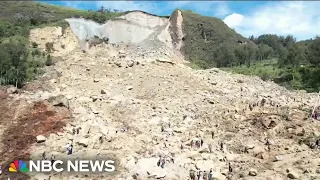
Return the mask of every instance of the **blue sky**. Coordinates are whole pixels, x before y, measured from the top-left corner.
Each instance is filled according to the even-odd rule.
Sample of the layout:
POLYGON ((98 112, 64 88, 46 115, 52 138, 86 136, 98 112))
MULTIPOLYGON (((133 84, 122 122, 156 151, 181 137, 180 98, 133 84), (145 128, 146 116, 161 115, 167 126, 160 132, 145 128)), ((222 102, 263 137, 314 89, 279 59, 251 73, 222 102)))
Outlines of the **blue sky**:
POLYGON ((106 8, 116 9, 124 11, 129 10, 142 10, 151 13, 161 15, 170 15, 173 10, 177 8, 186 10, 190 9, 202 15, 217 17, 221 19, 230 27, 234 29, 239 33, 246 37, 251 35, 258 36, 262 34, 294 35, 299 40, 312 38, 320 34, 320 2, 314 1, 46 1, 43 3, 46 3, 58 5, 87 10, 91 9, 95 10, 102 6, 106 8))

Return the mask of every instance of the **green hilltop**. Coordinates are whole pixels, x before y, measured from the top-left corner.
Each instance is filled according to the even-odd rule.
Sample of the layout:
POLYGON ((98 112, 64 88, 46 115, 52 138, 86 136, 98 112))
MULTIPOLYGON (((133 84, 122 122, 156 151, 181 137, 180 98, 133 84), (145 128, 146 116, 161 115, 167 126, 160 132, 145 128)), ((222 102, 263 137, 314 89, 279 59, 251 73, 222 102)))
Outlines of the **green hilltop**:
POLYGON ((285 37, 272 34, 265 34, 258 37, 252 37, 244 38, 226 25, 223 21, 217 18, 202 16, 191 11, 182 11, 183 21, 184 45, 181 49, 187 60, 193 63, 190 66, 204 69, 213 67, 217 67, 232 72, 259 76, 264 80, 271 80, 290 89, 306 90, 310 92, 319 91, 320 81, 320 70, 319 66, 320 60, 320 38, 316 37, 312 39, 298 42, 293 36, 289 35, 285 37))
MULTIPOLYGON (((33 80, 40 74, 42 73, 42 67, 46 65, 51 65, 53 61, 49 51, 45 52, 41 52, 38 48, 36 42, 32 42, 32 47, 29 46, 29 30, 33 28, 48 26, 58 26, 65 27, 69 24, 63 19, 74 17, 81 17, 93 20, 99 23, 101 23, 119 16, 123 13, 118 12, 100 11, 101 12, 79 10, 29 1, 1 1, 0 4, 0 85, 6 85, 11 84, 19 87, 23 86, 26 82, 33 80)), ((49 43, 47 47, 51 47, 49 43)))
MULTIPOLYGON (((190 62, 192 67, 200 68, 204 69, 214 67, 218 67, 228 71, 250 75, 256 75, 265 80, 272 80, 288 88, 295 89, 304 89, 308 91, 318 91, 320 84, 320 72, 319 68, 320 58, 320 38, 317 37, 311 40, 297 42, 293 36, 288 36, 284 37, 270 34, 262 35, 258 37, 251 37, 245 38, 230 28, 220 19, 212 17, 202 16, 191 11, 182 11, 183 21, 182 28, 184 35, 181 51, 190 62)), ((101 9, 97 11, 91 11, 79 10, 29 1, 0 1, 0 85, 14 84, 21 87, 26 82, 35 79, 37 75, 42 73, 43 66, 52 64, 52 58, 50 55, 50 44, 48 44, 48 52, 41 52, 38 48, 36 42, 30 43, 28 38, 30 29, 38 27, 51 26, 58 26, 65 27, 68 25, 64 20, 65 18, 76 17, 81 17, 101 23, 119 16, 128 12, 112 12, 107 9, 101 9)))

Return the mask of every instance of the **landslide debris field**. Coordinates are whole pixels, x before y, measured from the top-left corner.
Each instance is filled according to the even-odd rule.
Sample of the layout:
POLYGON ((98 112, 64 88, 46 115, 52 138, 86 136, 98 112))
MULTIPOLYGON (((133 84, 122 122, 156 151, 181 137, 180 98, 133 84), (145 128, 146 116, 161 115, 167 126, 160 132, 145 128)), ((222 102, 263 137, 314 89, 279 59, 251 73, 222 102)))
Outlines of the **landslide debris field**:
POLYGON ((319 122, 310 120, 309 116, 316 99, 316 94, 288 90, 273 83, 262 81, 260 78, 228 73, 218 69, 194 70, 188 67, 180 54, 176 50, 182 43, 178 41, 181 36, 168 27, 175 25, 178 32, 182 19, 178 15, 176 20, 156 17, 140 12, 132 12, 122 16, 123 21, 107 22, 114 28, 121 27, 131 29, 133 33, 121 36, 121 42, 111 38, 113 31, 106 30, 112 43, 108 44, 103 43, 90 46, 81 37, 99 36, 95 33, 99 28, 88 30, 91 26, 86 20, 76 19, 69 21, 71 26, 63 31, 61 27, 48 27, 30 30, 30 42, 36 41, 43 50, 46 42, 53 42, 55 51, 51 55, 61 57, 54 66, 46 67, 46 73, 39 79, 18 92, 13 87, 0 92, 1 118, 1 164, 6 164, 18 157, 24 159, 45 158, 49 159, 53 155, 58 159, 71 158, 78 159, 91 156, 113 155, 119 162, 118 170, 116 174, 45 174, 41 173, 20 177, 21 174, 10 174, 3 168, 3 177, 14 179, 111 179, 160 179, 175 180, 190 179, 189 172, 199 170, 208 172, 212 168, 215 180, 232 179, 272 180, 279 179, 320 179, 319 132, 319 122), (201 147, 191 147, 191 141, 200 139, 204 141, 201 147), (165 157, 166 163, 163 168, 156 166, 160 156, 165 157), (65 146, 73 143, 73 155, 67 155, 65 146), (233 171, 229 173, 229 164, 233 171), (172 33, 177 35, 174 39, 172 33))

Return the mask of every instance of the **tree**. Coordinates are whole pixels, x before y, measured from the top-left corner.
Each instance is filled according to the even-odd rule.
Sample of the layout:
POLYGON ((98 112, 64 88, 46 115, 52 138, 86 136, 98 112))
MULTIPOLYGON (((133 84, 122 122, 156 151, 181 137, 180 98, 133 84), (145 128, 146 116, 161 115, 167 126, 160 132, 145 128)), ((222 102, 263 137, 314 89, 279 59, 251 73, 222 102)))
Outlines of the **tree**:
POLYGON ((309 61, 312 65, 316 66, 320 65, 320 37, 316 37, 308 47, 307 50, 307 56, 309 60, 309 61))
POLYGON ((105 11, 104 6, 101 6, 99 10, 97 11, 100 12, 102 15, 104 12, 105 11))

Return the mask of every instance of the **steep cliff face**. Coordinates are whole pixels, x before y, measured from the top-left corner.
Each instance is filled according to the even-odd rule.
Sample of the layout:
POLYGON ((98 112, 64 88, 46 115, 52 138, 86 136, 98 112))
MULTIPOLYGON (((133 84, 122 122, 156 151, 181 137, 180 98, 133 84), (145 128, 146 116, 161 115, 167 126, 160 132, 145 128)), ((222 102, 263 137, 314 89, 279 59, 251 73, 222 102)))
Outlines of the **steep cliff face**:
MULTIPOLYGON (((73 32, 81 41, 92 38, 95 36, 102 38, 104 37, 108 37, 110 43, 139 43, 147 39, 151 34, 159 35, 165 29, 169 22, 168 18, 155 16, 139 11, 135 12, 135 11, 126 14, 114 20, 107 21, 106 23, 101 25, 90 20, 71 18, 65 20, 68 21, 73 32)), ((161 36, 158 40, 165 42, 171 41, 169 36, 161 36)))
MULTIPOLYGON (((103 24, 100 24, 93 21, 81 18, 69 18, 65 20, 70 24, 70 28, 68 32, 71 36, 72 42, 74 42, 82 49, 88 49, 88 44, 86 41, 97 37, 102 38, 108 38, 110 44, 135 44, 144 48, 156 50, 163 48, 174 51, 182 57, 181 54, 189 61, 212 65, 214 54, 218 50, 221 45, 228 45, 232 46, 237 45, 238 40, 245 41, 243 37, 231 29, 218 18, 207 17, 188 11, 175 10, 170 17, 162 17, 150 14, 140 11, 134 11, 128 12, 118 18, 110 20, 103 24)), ((45 28, 41 30, 39 29, 31 33, 31 38, 44 43, 52 41, 50 36, 55 36, 55 46, 59 51, 61 44, 66 44, 70 50, 69 46, 60 37, 69 38, 68 34, 64 35, 50 32, 58 29, 49 30, 45 28), (37 38, 40 34, 41 39, 37 38)), ((72 50, 76 46, 72 43, 72 50)))
POLYGON ((179 10, 175 10, 172 14, 169 21, 170 21, 170 33, 172 40, 173 45, 175 48, 180 50, 180 49, 183 45, 184 33, 183 35, 182 26, 183 21, 182 12, 179 10))

